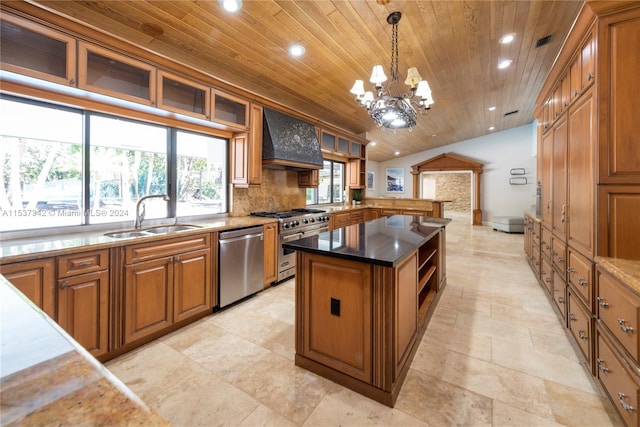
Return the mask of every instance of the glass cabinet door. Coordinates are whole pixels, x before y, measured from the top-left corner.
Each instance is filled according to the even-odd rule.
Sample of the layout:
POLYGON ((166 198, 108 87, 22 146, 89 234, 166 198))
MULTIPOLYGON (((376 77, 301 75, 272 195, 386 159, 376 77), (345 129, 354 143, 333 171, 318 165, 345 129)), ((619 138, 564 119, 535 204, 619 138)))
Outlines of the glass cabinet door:
POLYGON ((248 129, 249 125, 249 102, 231 95, 213 90, 213 114, 212 121, 229 125, 235 128, 244 129, 248 129))
POLYGON ((346 138, 342 137, 338 137, 338 152, 342 153, 343 154, 349 154, 349 142, 346 138))
POLYGON ((0 26, 0 60, 3 69, 41 79, 67 85, 76 85, 76 42, 74 38, 13 16, 4 13, 0 26))
POLYGON ((336 136, 330 133, 323 131, 321 137, 321 146, 323 149, 327 149, 333 151, 337 150, 336 149, 336 136))
POLYGON ((210 109, 210 89, 206 86, 171 74, 164 71, 158 71, 158 106, 164 109, 186 114, 205 119, 209 119, 210 109))
POLYGON ((356 142, 351 141, 350 144, 350 152, 351 156, 355 156, 356 157, 361 158, 362 156, 361 144, 356 142))
POLYGON ((155 106, 156 84, 156 69, 152 66, 105 49, 85 43, 79 43, 79 87, 119 98, 155 106))

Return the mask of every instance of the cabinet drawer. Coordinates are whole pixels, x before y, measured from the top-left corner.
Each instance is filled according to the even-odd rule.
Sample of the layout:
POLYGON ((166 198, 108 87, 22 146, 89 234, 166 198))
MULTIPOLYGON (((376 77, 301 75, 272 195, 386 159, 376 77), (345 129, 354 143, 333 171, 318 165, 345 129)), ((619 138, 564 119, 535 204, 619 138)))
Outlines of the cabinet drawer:
POLYGON ((590 314, 582 305, 571 289, 568 289, 567 296, 568 294, 568 326, 590 366, 591 358, 591 338, 592 334, 591 321, 592 319, 590 314))
POLYGON ((567 280, 581 296, 584 302, 590 310, 593 310, 593 296, 594 292, 593 281, 593 269, 591 261, 573 250, 570 246, 568 252, 567 280))
POLYGON ((547 258, 547 259, 551 260, 552 238, 551 232, 546 229, 542 228, 540 244, 541 254, 547 258))
POLYGON ((86 252, 58 257, 58 277, 62 278, 99 271, 105 270, 109 268, 109 250, 105 248, 105 250, 86 252))
POLYGON ((351 224, 355 224, 360 223, 364 221, 364 211, 362 210, 358 210, 360 211, 351 212, 351 224))
POLYGON ((532 233, 532 237, 533 243, 535 243, 538 247, 540 246, 541 234, 541 227, 540 223, 534 222, 533 224, 532 233))
POLYGON ((351 218, 351 213, 349 212, 344 212, 340 213, 337 213, 333 215, 334 221, 334 228, 341 228, 350 224, 351 218))
POLYGON ((562 241, 557 238, 553 237, 552 240, 552 249, 551 258, 553 267, 557 269, 562 275, 564 280, 566 281, 566 244, 562 241))
POLYGON ((536 277, 540 277, 541 269, 541 261, 540 252, 539 248, 535 245, 533 245, 532 248, 531 262, 532 268, 536 277))
POLYGON ((638 361, 639 350, 638 345, 638 320, 640 316, 640 299, 627 290, 616 280, 599 270, 597 270, 598 298, 598 305, 597 310, 598 316, 604 324, 613 334, 634 359, 638 361))
POLYGON ((553 281, 553 299, 555 304, 559 310, 561 314, 562 320, 563 325, 566 326, 567 318, 567 289, 566 284, 562 278, 558 275, 557 271, 552 269, 553 281))
POLYGON ((610 399, 620 414, 627 426, 638 426, 638 408, 640 405, 639 394, 639 385, 636 378, 627 370, 618 353, 613 348, 608 339, 597 329, 597 370, 596 374, 604 388, 610 399))
POLYGON ((381 208, 380 211, 380 215, 383 216, 388 216, 400 214, 400 210, 398 209, 393 209, 381 208))
POLYGON ((544 286, 550 295, 552 291, 553 281, 553 271, 550 262, 543 258, 542 259, 540 278, 541 281, 544 286))
POLYGON ((128 264, 168 256, 204 249, 210 248, 210 234, 204 234, 180 238, 176 238, 132 246, 127 248, 125 252, 125 263, 128 264))
POLYGON ((428 216, 428 217, 432 216, 432 212, 430 211, 416 210, 408 209, 404 209, 402 212, 403 215, 423 216, 428 216))

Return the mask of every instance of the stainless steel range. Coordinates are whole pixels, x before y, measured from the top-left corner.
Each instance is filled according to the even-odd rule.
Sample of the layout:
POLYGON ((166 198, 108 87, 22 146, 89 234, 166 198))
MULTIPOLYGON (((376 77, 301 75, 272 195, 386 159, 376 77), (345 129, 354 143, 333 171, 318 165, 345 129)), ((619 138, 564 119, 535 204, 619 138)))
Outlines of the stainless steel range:
POLYGON ((330 218, 326 211, 318 209, 301 209, 294 209, 290 211, 278 212, 255 212, 250 215, 263 217, 277 218, 279 222, 278 268, 278 277, 277 281, 280 282, 295 275, 295 251, 283 249, 282 244, 288 242, 307 237, 316 236, 321 233, 328 230, 328 222, 330 218))

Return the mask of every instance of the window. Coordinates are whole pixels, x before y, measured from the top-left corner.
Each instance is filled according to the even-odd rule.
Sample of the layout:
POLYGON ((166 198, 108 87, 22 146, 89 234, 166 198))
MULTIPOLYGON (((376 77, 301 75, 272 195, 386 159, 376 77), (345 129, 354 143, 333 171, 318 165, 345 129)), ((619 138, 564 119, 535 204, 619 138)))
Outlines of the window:
MULTIPOLYGON (((110 117, 91 115, 89 130, 90 148, 90 208, 89 223, 113 222, 119 220, 135 220, 136 201, 144 196, 154 194, 167 194, 167 128, 110 117)), ((156 198, 145 201, 145 219, 168 217, 167 202, 156 198)))
POLYGON ((179 216, 226 212, 227 196, 225 189, 227 172, 227 144, 225 140, 182 131, 177 131, 177 216, 179 216))
POLYGON ((0 188, 0 230, 77 225, 82 223, 84 201, 82 187, 82 144, 83 138, 82 127, 83 116, 81 112, 66 109, 46 107, 29 103, 16 102, 2 98, 0 102, 0 109, 2 116, 0 123, 0 168, 3 184, 0 188))
POLYGON ((345 199, 344 189, 345 191, 345 167, 344 163, 337 162, 329 160, 324 160, 323 167, 319 172, 319 183, 318 188, 311 188, 307 189, 307 204, 326 204, 343 202, 345 199))
POLYGON ((0 231, 8 231, 127 221, 134 222, 136 203, 142 196, 165 193, 170 196, 169 203, 156 197, 145 202, 146 219, 179 216, 208 215, 227 212, 227 166, 228 141, 210 136, 147 123, 2 96, 0 100, 0 172, 3 184, 0 188, 0 231))

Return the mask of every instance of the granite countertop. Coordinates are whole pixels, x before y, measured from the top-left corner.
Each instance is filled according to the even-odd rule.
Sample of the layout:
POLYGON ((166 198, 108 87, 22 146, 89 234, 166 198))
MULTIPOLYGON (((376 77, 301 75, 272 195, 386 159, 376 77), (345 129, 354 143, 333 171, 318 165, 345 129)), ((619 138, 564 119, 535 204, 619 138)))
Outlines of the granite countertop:
POLYGON ((421 217, 417 222, 414 216, 400 215, 386 217, 322 233, 317 236, 309 237, 282 244, 286 248, 378 265, 392 267, 396 265, 416 250, 420 246, 432 238, 452 220, 448 219, 421 217))
POLYGON ((52 254, 59 255, 81 251, 102 249, 147 242, 157 240, 179 237, 213 231, 220 231, 277 222, 276 219, 251 216, 229 217, 212 218, 194 221, 184 221, 187 224, 200 226, 196 229, 141 237, 117 238, 105 236, 105 231, 119 231, 115 227, 108 230, 93 230, 66 234, 56 234, 41 236, 10 239, 0 238, 0 259, 3 263, 16 262, 46 257, 52 254))
POLYGON ((595 259, 596 264, 602 269, 606 271, 621 282, 628 288, 639 296, 640 296, 640 260, 632 260, 597 256, 595 259))
POLYGON ((19 292, 0 275, 0 365, 2 369, 0 376, 0 411, 2 415, 2 425, 130 425, 169 426, 167 422, 149 408, 129 389, 38 308, 19 292))

